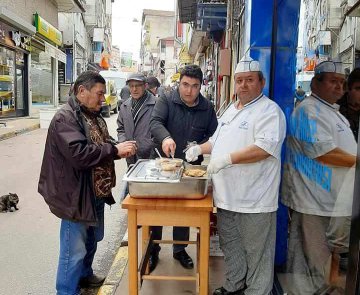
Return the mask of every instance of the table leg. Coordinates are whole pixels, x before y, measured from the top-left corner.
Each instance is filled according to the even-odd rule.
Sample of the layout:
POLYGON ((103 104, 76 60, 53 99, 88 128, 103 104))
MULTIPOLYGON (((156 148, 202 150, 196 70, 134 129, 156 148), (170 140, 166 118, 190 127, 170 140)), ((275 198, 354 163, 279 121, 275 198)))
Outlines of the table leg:
POLYGON ((128 255, 129 255, 128 259, 129 281, 129 295, 138 295, 138 242, 137 219, 137 214, 136 210, 128 210, 128 255))
MULTIPOLYGON (((148 226, 144 226, 143 224, 142 229, 142 256, 144 256, 146 252, 146 247, 148 243, 146 242, 149 240, 150 236, 150 227, 148 226)), ((149 274, 149 265, 148 263, 146 269, 145 274, 149 274)))
POLYGON ((209 281, 209 262, 210 230, 210 216, 209 212, 202 212, 201 215, 200 238, 200 265, 199 269, 200 285, 200 295, 208 295, 209 281))

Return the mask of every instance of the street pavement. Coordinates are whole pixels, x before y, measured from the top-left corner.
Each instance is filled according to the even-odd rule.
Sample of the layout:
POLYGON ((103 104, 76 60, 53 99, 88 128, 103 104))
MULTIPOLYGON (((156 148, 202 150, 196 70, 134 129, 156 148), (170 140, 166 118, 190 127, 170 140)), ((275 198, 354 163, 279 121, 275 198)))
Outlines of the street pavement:
MULTIPOLYGON (((52 215, 43 199, 37 192, 37 186, 47 131, 46 129, 37 129, 11 138, 0 141, 0 196, 10 192, 17 193, 20 199, 18 212, 0 213, 0 295, 20 295, 29 294, 44 295, 55 294, 55 283, 59 246, 59 219, 52 215)), ((111 207, 106 206, 105 219, 105 236, 103 241, 99 243, 98 249, 93 266, 96 273, 103 275, 107 275, 126 229, 126 211, 120 208, 119 201, 119 195, 122 185, 121 180, 126 168, 125 160, 116 161, 117 185, 113 191, 117 203, 111 207)), ((116 138, 116 115, 112 115, 107 120, 110 133, 116 138)), ((88 290, 82 294, 91 294, 88 290)), ((15 121, 9 125, 15 125, 15 121)))

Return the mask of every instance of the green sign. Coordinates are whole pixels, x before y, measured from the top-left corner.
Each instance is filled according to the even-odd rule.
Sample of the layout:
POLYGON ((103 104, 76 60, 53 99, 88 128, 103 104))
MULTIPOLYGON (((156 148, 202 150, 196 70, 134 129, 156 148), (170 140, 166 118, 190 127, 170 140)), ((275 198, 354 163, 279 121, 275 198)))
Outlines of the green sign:
POLYGON ((57 45, 61 46, 62 44, 62 33, 49 23, 46 21, 36 13, 34 16, 35 20, 35 26, 38 33, 43 36, 57 45))

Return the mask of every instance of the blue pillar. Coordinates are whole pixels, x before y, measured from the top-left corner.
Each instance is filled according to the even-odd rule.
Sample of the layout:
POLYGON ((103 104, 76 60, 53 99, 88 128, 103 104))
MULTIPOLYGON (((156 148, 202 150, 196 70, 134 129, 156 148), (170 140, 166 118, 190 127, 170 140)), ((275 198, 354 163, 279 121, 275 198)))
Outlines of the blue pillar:
MULTIPOLYGON (((263 92, 272 99, 277 102, 284 112, 288 120, 293 108, 293 102, 295 85, 296 69, 296 56, 298 40, 298 34, 300 7, 300 0, 247 0, 245 10, 245 53, 258 60, 262 66, 263 72, 267 82, 263 92)), ((279 204, 277 227, 277 235, 275 265, 282 265, 286 262, 288 227, 288 219, 287 208, 279 204)))

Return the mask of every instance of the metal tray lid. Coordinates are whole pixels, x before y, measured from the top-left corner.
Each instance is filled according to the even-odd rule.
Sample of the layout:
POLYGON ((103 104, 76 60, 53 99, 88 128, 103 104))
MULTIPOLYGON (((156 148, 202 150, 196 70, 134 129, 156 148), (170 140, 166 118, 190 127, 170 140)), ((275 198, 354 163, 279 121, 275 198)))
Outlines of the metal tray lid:
POLYGON ((124 176, 123 179, 124 181, 133 182, 140 182, 145 183, 143 182, 154 183, 176 183, 180 182, 181 176, 183 171, 183 167, 179 167, 173 172, 163 172, 158 168, 157 168, 155 164, 155 160, 140 159, 136 162, 124 176))

